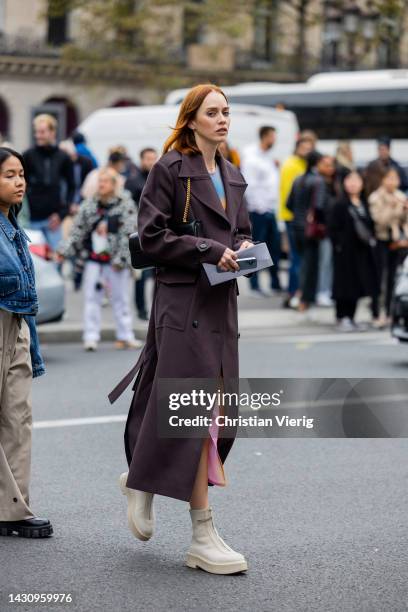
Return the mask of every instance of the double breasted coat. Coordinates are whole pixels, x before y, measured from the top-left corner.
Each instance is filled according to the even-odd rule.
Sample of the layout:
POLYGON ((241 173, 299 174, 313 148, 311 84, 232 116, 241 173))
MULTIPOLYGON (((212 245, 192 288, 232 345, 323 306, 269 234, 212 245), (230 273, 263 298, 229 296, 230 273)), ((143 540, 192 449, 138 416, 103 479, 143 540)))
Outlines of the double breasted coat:
MULTIPOLYGON (((217 156, 226 195, 226 211, 222 206, 201 154, 186 155, 174 150, 163 155, 150 172, 140 200, 138 227, 143 250, 157 262, 155 288, 146 344, 135 366, 110 395, 113 402, 138 373, 133 388, 134 393, 125 430, 125 447, 129 468, 127 487, 160 494, 186 501, 190 501, 204 438, 162 438, 157 435, 157 383, 159 378, 179 378, 238 379, 238 365, 237 281, 233 280, 214 286, 210 285, 201 263, 217 264, 227 246, 237 251, 244 240, 251 240, 251 227, 244 199, 246 184, 239 170, 221 156, 217 156), (182 222, 186 196, 187 177, 191 178, 191 216, 202 221, 202 236, 178 235, 171 229, 172 223, 182 222)), ((218 451, 223 464, 234 442, 232 437, 218 437, 218 451)))

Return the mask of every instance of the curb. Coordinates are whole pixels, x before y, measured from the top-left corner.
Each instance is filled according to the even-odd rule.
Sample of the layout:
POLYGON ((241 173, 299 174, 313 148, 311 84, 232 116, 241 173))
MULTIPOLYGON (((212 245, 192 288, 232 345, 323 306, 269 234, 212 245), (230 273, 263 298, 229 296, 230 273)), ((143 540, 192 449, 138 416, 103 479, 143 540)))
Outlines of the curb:
MULTIPOLYGON (((78 326, 69 327, 61 327, 60 329, 56 329, 53 324, 52 329, 46 329, 47 325, 42 326, 38 326, 38 334, 40 343, 48 344, 53 343, 83 343, 83 328, 78 326)), ((113 327, 109 328, 101 328, 101 342, 114 342, 116 339, 115 330, 113 327)), ((147 328, 142 328, 141 327, 133 329, 137 339, 146 340, 147 334, 147 328)))
MULTIPOLYGON (((246 336, 246 339, 262 336, 281 338, 287 336, 299 335, 299 337, 307 335, 325 335, 333 331, 333 326, 329 325, 324 322, 310 322, 308 326, 298 325, 283 326, 280 324, 271 325, 266 331, 264 326, 259 326, 239 325, 239 332, 242 339, 246 336)), ((38 326, 38 332, 40 343, 48 344, 55 343, 83 343, 83 329, 80 325, 64 326, 58 327, 58 324, 44 325, 38 326)), ((101 342, 113 342, 116 340, 115 329, 112 325, 112 327, 103 327, 101 330, 101 342)), ((134 332, 137 339, 142 340, 146 340, 148 327, 139 326, 134 328, 134 332)))

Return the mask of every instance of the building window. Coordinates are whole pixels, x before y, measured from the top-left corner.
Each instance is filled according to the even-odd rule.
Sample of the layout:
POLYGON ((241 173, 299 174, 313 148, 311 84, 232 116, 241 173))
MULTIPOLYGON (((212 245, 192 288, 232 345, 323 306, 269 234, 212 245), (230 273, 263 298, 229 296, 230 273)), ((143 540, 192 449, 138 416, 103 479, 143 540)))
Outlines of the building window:
POLYGON ((254 16, 254 42, 253 51, 254 59, 266 62, 270 62, 275 58, 276 6, 276 1, 257 0, 254 16))
POLYGON ((5 0, 0 0, 0 35, 4 33, 5 25, 5 0))
POLYGON ((64 45, 68 40, 68 11, 57 13, 50 11, 48 18, 48 25, 47 40, 48 44, 58 47, 64 45))
POLYGON ((185 48, 192 44, 200 43, 202 38, 202 29, 203 29, 200 18, 200 9, 199 5, 202 4, 203 0, 193 0, 184 8, 183 29, 183 47, 185 48))
POLYGON ((6 105, 0 97, 0 144, 3 140, 7 140, 9 137, 9 115, 8 110, 6 105))
POLYGON ((381 68, 397 68, 399 65, 399 61, 398 44, 396 40, 390 39, 384 39, 380 41, 377 47, 378 67, 381 68))

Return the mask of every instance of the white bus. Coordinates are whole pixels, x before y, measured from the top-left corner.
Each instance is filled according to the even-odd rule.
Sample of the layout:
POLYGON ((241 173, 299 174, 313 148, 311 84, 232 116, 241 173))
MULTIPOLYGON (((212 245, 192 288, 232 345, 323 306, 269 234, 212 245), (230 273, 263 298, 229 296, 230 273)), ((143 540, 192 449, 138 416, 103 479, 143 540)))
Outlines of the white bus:
MULTIPOLYGON (((363 165, 376 156, 376 138, 387 135, 393 140, 392 155, 405 166, 408 166, 408 70, 383 70, 379 71, 362 71, 316 74, 305 83, 282 84, 278 83, 249 83, 223 88, 232 103, 254 104, 270 107, 282 105, 296 114, 301 129, 312 129, 319 135, 319 150, 333 153, 338 140, 351 140, 356 163, 363 165)), ((171 104, 180 103, 184 96, 186 90, 175 90, 167 96, 166 103, 171 104)))

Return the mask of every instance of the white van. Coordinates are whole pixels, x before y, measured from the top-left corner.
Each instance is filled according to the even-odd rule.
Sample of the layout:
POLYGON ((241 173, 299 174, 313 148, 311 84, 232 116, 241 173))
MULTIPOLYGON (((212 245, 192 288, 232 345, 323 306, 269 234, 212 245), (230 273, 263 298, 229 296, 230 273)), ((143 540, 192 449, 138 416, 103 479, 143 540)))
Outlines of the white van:
MULTIPOLYGON (((101 109, 92 113, 76 128, 85 135, 89 145, 101 164, 107 163, 108 149, 116 145, 124 145, 132 159, 138 164, 140 151, 146 147, 154 147, 160 154, 164 143, 176 121, 179 107, 175 105, 159 105, 155 106, 144 106, 101 109)), ((228 139, 230 146, 236 149, 241 153, 244 147, 258 140, 258 128, 264 125, 270 125, 276 128, 277 132, 276 144, 273 150, 273 158, 281 162, 292 153, 299 127, 295 115, 289 111, 280 111, 259 106, 231 104, 231 126, 228 139)))

